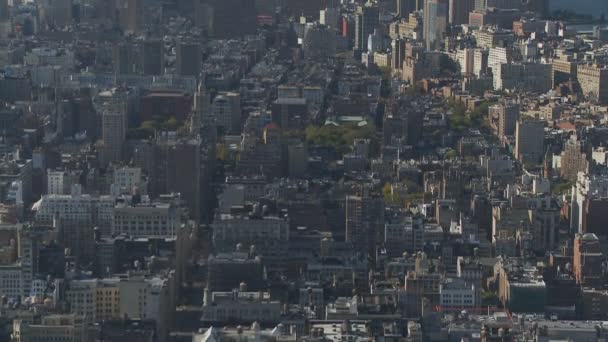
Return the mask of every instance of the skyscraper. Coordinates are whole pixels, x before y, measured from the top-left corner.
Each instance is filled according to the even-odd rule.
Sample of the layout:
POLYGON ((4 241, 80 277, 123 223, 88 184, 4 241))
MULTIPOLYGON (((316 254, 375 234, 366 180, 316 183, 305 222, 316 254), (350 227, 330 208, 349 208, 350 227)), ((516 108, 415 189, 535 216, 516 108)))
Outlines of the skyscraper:
POLYGON ((425 4, 423 30, 426 47, 429 50, 436 48, 439 43, 444 37, 446 33, 448 22, 448 0, 427 0, 425 4))
POLYGON ((601 248, 600 241, 596 235, 592 233, 588 233, 586 234, 579 234, 575 235, 574 244, 573 271, 577 284, 588 286, 598 285, 601 281, 603 254, 601 248))
POLYGON ((109 162, 120 161, 122 158, 123 146, 126 138, 127 122, 125 113, 119 110, 108 110, 102 114, 102 136, 104 156, 104 162, 109 163, 109 162))
POLYGON ((391 68, 394 70, 400 70, 403 68, 403 64, 406 56, 405 52, 406 50, 406 41, 402 39, 394 39, 391 44, 392 49, 391 60, 391 68))
POLYGON ((375 5, 368 1, 365 5, 358 7, 356 16, 355 21, 355 48, 361 51, 366 51, 369 35, 373 33, 375 28, 379 25, 379 8, 375 5))
POLYGON ((210 98, 205 88, 204 79, 200 81, 197 92, 195 93, 194 100, 194 106, 192 116, 191 128, 192 132, 199 132, 204 122, 209 115, 210 111, 210 98))
POLYGON ((449 0, 449 23, 453 25, 458 25, 467 24, 469 21, 469 13, 474 10, 475 4, 474 0, 449 0))
POLYGON ((214 36, 224 38, 241 36, 251 34, 255 34, 257 25, 256 18, 257 14, 255 6, 255 1, 249 0, 203 0, 202 2, 208 4, 207 10, 211 8, 212 18, 212 28, 214 36))
POLYGON ((114 70, 117 75, 133 74, 136 71, 137 63, 135 63, 134 52, 131 44, 127 43, 120 43, 115 45, 113 49, 114 70))
POLYGON ((538 121, 526 121, 518 120, 516 127, 516 134, 515 157, 523 163, 539 163, 544 154, 544 126, 542 122, 538 121))
POLYGON ((126 30, 129 32, 140 32, 143 28, 143 21, 144 11, 143 0, 127 0, 127 17, 126 30))
POLYGON ((162 40, 152 39, 147 39, 141 43, 141 53, 140 53, 142 72, 145 75, 160 75, 163 73, 164 65, 164 48, 162 40))
POLYGON ((157 152, 156 156, 157 164, 157 182, 155 190, 157 194, 179 193, 186 204, 189 211, 189 216, 196 221, 200 220, 201 208, 201 142, 199 138, 185 138, 178 137, 173 133, 166 133, 159 136, 157 140, 157 152))
POLYGON ((0 0, 0 21, 5 21, 9 19, 9 13, 8 0, 0 0))
POLYGON ((418 0, 396 0, 397 14, 398 18, 405 19, 409 18, 409 14, 417 10, 417 4, 418 0))
POLYGON ((211 114, 217 127, 222 128, 223 131, 232 134, 236 134, 240 133, 241 125, 241 103, 240 105, 241 98, 240 94, 235 92, 225 92, 217 95, 214 99, 211 108, 211 114))
POLYGON ((346 196, 346 240, 351 242, 357 251, 370 255, 374 255, 375 246, 379 232, 384 226, 384 201, 379 197, 373 197, 364 193, 362 196, 346 196))
POLYGON ((200 71, 201 63, 201 45, 193 42, 181 41, 177 44, 176 51, 176 74, 184 76, 198 76, 200 71))

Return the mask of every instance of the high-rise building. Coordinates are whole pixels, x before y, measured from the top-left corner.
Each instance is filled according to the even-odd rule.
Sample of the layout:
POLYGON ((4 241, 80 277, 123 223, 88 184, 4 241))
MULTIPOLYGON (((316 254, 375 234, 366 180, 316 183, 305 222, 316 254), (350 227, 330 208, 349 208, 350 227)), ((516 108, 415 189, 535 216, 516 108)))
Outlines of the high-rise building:
POLYGON ((595 64, 579 64, 577 70, 577 78, 584 96, 603 104, 608 102, 608 67, 595 64))
POLYGON ((516 135, 515 156, 521 163, 527 163, 536 164, 540 162, 545 152, 544 147, 544 125, 541 121, 522 120, 518 120, 516 126, 516 135))
POLYGON ((103 160, 105 163, 116 162, 122 160, 124 143, 126 139, 127 124, 126 113, 119 110, 109 110, 102 113, 102 137, 104 156, 103 160))
POLYGON ((468 24, 469 20, 469 13, 474 10, 475 4, 475 0, 449 0, 449 23, 453 25, 457 25, 468 24))
POLYGON ((423 33, 427 50, 435 49, 445 36, 448 24, 448 17, 449 13, 448 8, 448 0, 427 0, 425 4, 424 14, 423 33))
POLYGON ((403 67, 403 63, 405 59, 406 41, 401 39, 394 39, 391 44, 392 49, 391 54, 391 68, 394 70, 401 70, 403 67))
POLYGON ((0 21, 5 21, 9 19, 9 13, 8 0, 0 0, 0 21))
POLYGON ((405 19, 409 18, 410 13, 411 13, 417 10, 417 6, 418 0, 396 0, 397 14, 398 18, 405 19))
POLYGON ((573 272, 577 283, 583 286, 587 286, 600 285, 602 277, 602 269, 603 255, 598 237, 592 233, 587 233, 585 234, 576 234, 574 243, 573 272))
POLYGON ((164 48, 162 40, 152 39, 145 39, 141 44, 140 49, 141 53, 140 53, 142 73, 145 75, 162 75, 164 68, 164 48))
POLYGON ((251 34, 255 34, 257 26, 256 18, 257 14, 255 5, 255 1, 249 0, 203 0, 202 2, 207 4, 207 16, 210 12, 212 16, 212 32, 215 37, 236 37, 251 34))
POLYGON ((171 133, 167 133, 158 137, 157 142, 157 176, 156 193, 161 194, 172 193, 180 193, 181 199, 185 201, 191 218, 196 221, 200 220, 201 208, 201 141, 197 138, 180 138, 171 133))
POLYGON ((500 137, 509 136, 514 134, 516 126, 517 121, 520 115, 520 109, 519 105, 511 103, 506 104, 501 104, 495 105, 490 108, 490 116, 493 118, 497 118, 498 123, 497 126, 497 132, 500 137))
POLYGON ((336 8, 327 8, 325 9, 320 11, 320 17, 319 22, 322 24, 335 30, 339 28, 339 22, 340 14, 338 9, 336 8))
POLYGON ((221 127, 225 133, 236 134, 240 133, 241 125, 241 103, 240 105, 241 98, 240 94, 235 92, 225 92, 217 95, 214 99, 211 106, 210 116, 217 127, 221 127))
POLYGON ((560 177, 573 181, 577 180, 578 172, 587 172, 589 168, 589 163, 587 155, 585 152, 585 141, 573 134, 565 143, 561 158, 560 177))
POLYGON ((201 68, 201 63, 202 59, 201 54, 201 48, 200 44, 192 42, 180 41, 176 47, 176 74, 184 76, 198 76, 201 68))
POLYGON ((139 32, 143 29, 144 25, 143 21, 144 15, 144 9, 143 0, 127 0, 127 14, 126 31, 135 33, 139 32))
POLYGON ((132 74, 136 73, 137 69, 137 63, 133 49, 131 44, 127 43, 119 43, 113 47, 113 52, 114 70, 117 75, 125 75, 132 74))
POLYGON ((194 97, 194 106, 192 114, 191 128, 192 132, 199 132, 201 128, 205 122, 210 114, 210 107, 211 101, 209 95, 205 89, 204 80, 201 80, 197 91, 194 97))
POLYGON ((368 255, 374 255, 379 233, 384 229, 384 203, 381 198, 363 194, 363 196, 354 196, 350 195, 346 197, 346 240, 351 242, 357 251, 363 253, 367 252, 368 255))
POLYGON ((355 48, 361 51, 367 51, 367 46, 369 35, 373 33, 375 28, 377 28, 379 21, 379 7, 375 5, 368 1, 365 5, 358 7, 357 12, 355 19, 355 48))

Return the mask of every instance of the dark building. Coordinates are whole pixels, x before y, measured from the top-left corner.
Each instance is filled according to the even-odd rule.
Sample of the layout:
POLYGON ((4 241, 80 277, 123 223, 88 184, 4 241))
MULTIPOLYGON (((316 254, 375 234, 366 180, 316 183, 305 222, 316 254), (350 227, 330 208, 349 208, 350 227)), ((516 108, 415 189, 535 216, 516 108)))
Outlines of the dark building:
POLYGON ((594 234, 590 233, 584 234, 577 234, 574 241, 573 270, 577 283, 583 286, 592 286, 601 284, 603 255, 598 237, 594 234))
POLYGON ((375 29, 379 26, 379 8, 371 3, 367 3, 364 5, 358 7, 355 19, 355 49, 362 51, 367 51, 369 35, 373 34, 375 29))
POLYGON ((186 42, 182 41, 177 44, 176 49, 176 64, 175 66, 177 75, 188 76, 193 76, 198 77, 201 67, 201 63, 202 59, 201 54, 201 45, 193 42, 186 42))
POLYGON ((357 251, 363 252, 367 251, 369 255, 375 255, 375 247, 380 233, 384 228, 384 202, 382 198, 368 195, 362 196, 347 196, 345 201, 346 205, 345 209, 346 215, 346 240, 351 242, 357 251))
POLYGON ((211 291, 231 291, 240 287, 241 283, 246 283, 249 291, 256 291, 264 289, 265 284, 263 279, 264 273, 262 263, 260 257, 253 257, 248 253, 242 253, 236 252, 234 253, 221 253, 215 256, 210 256, 206 262, 207 274, 207 287, 211 291))
POLYGON ((157 181, 155 189, 157 194, 178 193, 181 195, 181 199, 186 202, 190 217, 194 220, 198 221, 200 217, 201 207, 201 170, 200 166, 201 150, 201 144, 200 140, 195 138, 189 139, 172 136, 163 135, 158 138, 157 143, 156 156, 155 160, 157 161, 156 168, 157 181))
POLYGON ((273 122, 277 123, 282 128, 286 129, 299 127, 306 119, 308 115, 308 107, 305 98, 281 98, 274 101, 271 108, 273 122))
POLYGON ((144 25, 143 21, 144 15, 144 0, 127 0, 127 15, 126 30, 130 32, 136 33, 142 30, 144 25))
POLYGON ((184 122, 188 117, 190 113, 192 105, 192 96, 178 91, 155 91, 141 97, 140 104, 140 122, 151 120, 162 121, 167 121, 173 117, 180 122, 184 122))
POLYGON ((257 25, 256 20, 256 13, 255 1, 251 0, 201 0, 202 4, 206 5, 212 16, 212 34, 218 38, 224 38, 237 37, 251 34, 255 34, 257 25))
POLYGON ((150 39, 142 42, 140 48, 141 70, 144 75, 161 75, 164 70, 164 48, 162 40, 150 39))
POLYGON ((117 43, 113 48, 113 52, 114 72, 118 75, 135 74, 138 69, 138 65, 135 53, 130 43, 117 43))
POLYGON ((474 0, 449 0, 449 23, 453 25, 457 25, 468 24, 469 20, 469 13, 474 10, 475 5, 474 0))
POLYGON ((402 19, 407 19, 409 18, 409 14, 417 10, 417 0, 396 0, 397 14, 398 17, 402 19))
POLYGON ((608 230, 606 227, 606 222, 608 222, 608 198, 602 197, 593 197, 585 200, 583 207, 583 212, 579 215, 584 215, 582 231, 586 233, 593 233, 599 236, 608 236, 608 230))

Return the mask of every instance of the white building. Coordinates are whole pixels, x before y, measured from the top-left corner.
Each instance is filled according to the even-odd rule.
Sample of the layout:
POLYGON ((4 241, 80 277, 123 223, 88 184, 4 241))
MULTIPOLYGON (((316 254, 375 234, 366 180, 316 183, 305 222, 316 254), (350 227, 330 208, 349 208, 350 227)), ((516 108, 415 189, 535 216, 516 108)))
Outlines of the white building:
POLYGON ((590 175, 579 171, 576 183, 572 188, 570 216, 572 232, 582 232, 585 216, 583 212, 586 203, 591 196, 602 197, 608 197, 608 176, 590 175))
POLYGON ((33 205, 32 209, 35 213, 35 218, 37 222, 45 224, 52 224, 55 218, 61 219, 64 222, 89 224, 99 226, 102 230, 105 228, 109 229, 111 225, 115 200, 114 196, 93 196, 85 194, 83 195, 43 195, 41 199, 33 205))
POLYGON ((463 49, 458 49, 456 57, 458 62, 460 66, 461 74, 466 75, 472 75, 474 72, 475 50, 471 48, 465 48, 463 49))
POLYGON ((87 326, 84 317, 78 315, 70 314, 68 315, 53 315, 43 316, 41 322, 36 324, 19 319, 13 321, 13 342, 27 342, 31 341, 46 342, 67 342, 88 341, 87 326))
POLYGON ((0 266, 0 293, 6 297, 11 300, 15 300, 19 297, 23 297, 25 288, 22 269, 21 265, 15 264, 14 265, 0 266))
POLYGON ((180 208, 170 203, 157 203, 134 205, 136 206, 127 205, 120 203, 114 208, 112 224, 112 230, 113 234, 124 234, 135 237, 140 236, 152 236, 175 237, 182 224, 182 212, 180 208))
POLYGON ((459 311, 463 309, 477 307, 481 305, 481 291, 473 284, 468 283, 460 278, 448 278, 441 282, 439 287, 440 297, 440 305, 445 310, 449 310, 451 309, 459 311))

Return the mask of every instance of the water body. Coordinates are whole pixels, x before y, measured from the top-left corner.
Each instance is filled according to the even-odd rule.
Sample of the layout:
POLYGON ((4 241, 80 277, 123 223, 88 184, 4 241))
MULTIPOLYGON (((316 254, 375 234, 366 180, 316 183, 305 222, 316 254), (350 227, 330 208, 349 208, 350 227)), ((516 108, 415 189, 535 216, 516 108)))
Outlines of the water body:
POLYGON ((591 15, 596 18, 599 18, 603 13, 606 18, 608 18, 608 0, 549 0, 550 11, 561 10, 569 10, 579 14, 587 15, 591 15))

